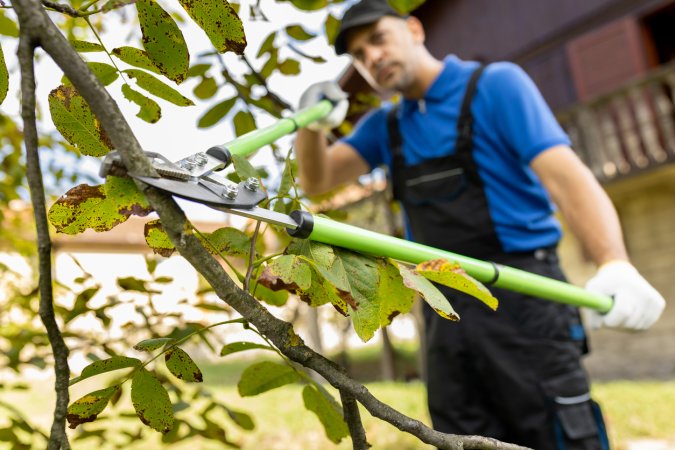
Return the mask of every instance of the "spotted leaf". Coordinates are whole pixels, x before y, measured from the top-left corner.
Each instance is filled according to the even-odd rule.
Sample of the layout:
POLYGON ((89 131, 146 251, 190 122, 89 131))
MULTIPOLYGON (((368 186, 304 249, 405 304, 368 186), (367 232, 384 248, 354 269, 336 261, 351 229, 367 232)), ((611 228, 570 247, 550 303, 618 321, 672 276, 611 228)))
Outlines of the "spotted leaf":
POLYGON ((177 91, 149 73, 136 69, 128 69, 123 71, 125 73, 130 77, 136 79, 137 84, 139 87, 156 96, 179 106, 190 106, 195 105, 193 101, 185 97, 177 91))
POLYGON ((48 101, 52 120, 57 129, 65 139, 82 153, 89 156, 104 156, 112 149, 112 144, 98 119, 94 115, 84 98, 71 86, 62 85, 55 89, 49 94, 48 101))
POLYGON ((181 83, 186 77, 189 64, 189 52, 182 33, 170 15, 154 0, 136 0, 136 6, 142 33, 142 43, 154 66, 164 75, 177 83, 181 83))
POLYGON ((145 369, 141 368, 136 373, 132 379, 131 394, 132 402, 137 415, 144 424, 164 434, 168 433, 173 428, 174 422, 174 418, 172 405, 168 393, 156 377, 145 369))
POLYGON ((238 54, 243 54, 246 44, 246 40, 243 25, 234 8, 227 0, 179 0, 180 3, 194 21, 205 31, 211 42, 218 51, 222 53, 229 51, 233 51, 238 54))
POLYGON ((201 371, 188 354, 183 350, 177 347, 169 349, 165 354, 165 362, 168 369, 173 375, 182 380, 188 382, 203 382, 203 377, 201 371))
POLYGON ((122 92, 125 98, 139 106, 140 109, 136 116, 149 123, 156 123, 161 117, 161 108, 155 101, 132 89, 127 83, 122 86, 122 92))
POLYGON ((113 357, 101 360, 94 361, 83 369, 81 375, 78 377, 71 379, 69 383, 71 386, 77 383, 93 376, 121 369, 140 366, 141 362, 139 359, 122 356, 113 356, 113 357))
POLYGON ((454 310, 451 305, 441 292, 428 280, 421 275, 402 264, 398 264, 399 269, 404 281, 405 286, 418 292, 422 297, 438 314, 447 319, 453 321, 459 321, 459 316, 454 310))
POLYGON ((74 428, 83 423, 94 421, 97 417, 105 408, 111 399, 120 390, 119 386, 113 386, 108 388, 91 392, 80 398, 68 406, 66 418, 70 428, 74 428))

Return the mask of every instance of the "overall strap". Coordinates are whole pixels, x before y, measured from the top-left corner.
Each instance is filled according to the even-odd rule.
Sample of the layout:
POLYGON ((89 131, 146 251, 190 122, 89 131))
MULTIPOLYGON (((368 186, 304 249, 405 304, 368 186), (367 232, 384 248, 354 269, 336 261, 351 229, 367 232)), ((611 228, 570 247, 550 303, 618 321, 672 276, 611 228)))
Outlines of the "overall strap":
MULTIPOLYGON (((457 128, 458 134, 455 146, 455 154, 459 156, 464 161, 467 168, 471 167, 475 169, 471 155, 473 144, 473 127, 474 119, 471 110, 472 101, 476 91, 478 80, 487 66, 481 64, 471 75, 463 99, 457 124, 457 128)), ((392 167, 396 167, 405 168, 405 163, 402 147, 403 141, 398 122, 398 112, 401 104, 395 104, 390 110, 387 115, 387 126, 392 154, 392 167)))

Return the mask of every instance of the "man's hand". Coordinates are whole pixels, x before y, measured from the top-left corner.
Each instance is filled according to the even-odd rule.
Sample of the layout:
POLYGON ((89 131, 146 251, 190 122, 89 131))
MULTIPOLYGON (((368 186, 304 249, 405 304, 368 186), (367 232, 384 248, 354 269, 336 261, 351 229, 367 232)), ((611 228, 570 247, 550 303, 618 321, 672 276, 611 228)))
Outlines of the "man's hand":
POLYGON ((635 330, 645 330, 658 320, 665 306, 665 300, 639 273, 628 261, 612 261, 601 266, 594 277, 588 281, 586 288, 591 291, 610 296, 615 300, 612 309, 604 315, 596 311, 590 311, 590 327, 596 329, 602 326, 635 330))
POLYGON ((344 120, 346 116, 349 104, 347 99, 348 95, 340 87, 336 82, 326 81, 313 84, 308 87, 302 95, 299 102, 299 109, 303 109, 314 105, 322 100, 327 99, 334 103, 333 110, 324 118, 310 124, 306 128, 315 131, 328 131, 340 125, 344 120))

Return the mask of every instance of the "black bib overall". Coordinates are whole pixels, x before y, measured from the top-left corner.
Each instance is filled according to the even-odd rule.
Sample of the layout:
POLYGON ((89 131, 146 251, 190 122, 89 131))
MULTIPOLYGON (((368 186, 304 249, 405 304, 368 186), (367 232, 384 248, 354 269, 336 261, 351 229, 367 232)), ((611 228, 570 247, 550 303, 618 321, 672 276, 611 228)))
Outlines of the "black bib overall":
MULTIPOLYGON (((434 428, 442 432, 487 436, 541 450, 584 449, 609 449, 599 408, 590 398, 587 378, 579 361, 586 346, 577 308, 495 288, 491 292, 501 301, 497 312, 493 312, 480 302, 456 291, 440 287, 462 319, 458 323, 445 320, 425 304, 428 404, 434 428)), ((454 154, 407 166, 403 154, 403 141, 398 124, 398 107, 392 108, 387 119, 392 158, 392 178, 394 197, 402 203, 413 239, 418 242, 460 254, 511 266, 564 281, 554 248, 534 249, 530 252, 504 253, 494 228, 488 203, 473 155, 473 120, 471 105, 484 66, 472 73, 461 106, 454 154)))

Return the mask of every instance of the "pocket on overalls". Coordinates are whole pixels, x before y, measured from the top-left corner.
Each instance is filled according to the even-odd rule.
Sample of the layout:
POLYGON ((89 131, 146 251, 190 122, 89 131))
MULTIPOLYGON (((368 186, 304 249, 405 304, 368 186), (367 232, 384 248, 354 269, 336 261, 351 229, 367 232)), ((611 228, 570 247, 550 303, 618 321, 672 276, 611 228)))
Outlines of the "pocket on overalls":
POLYGON ((598 404, 591 399, 588 384, 583 371, 579 370, 543 381, 543 389, 552 411, 554 432, 558 450, 609 450, 609 445, 603 418, 598 404))
POLYGON ((437 171, 429 173, 425 173, 412 177, 405 179, 405 201, 417 206, 442 201, 453 201, 466 189, 468 182, 464 169, 460 167, 453 167, 449 168, 441 168, 437 171))

